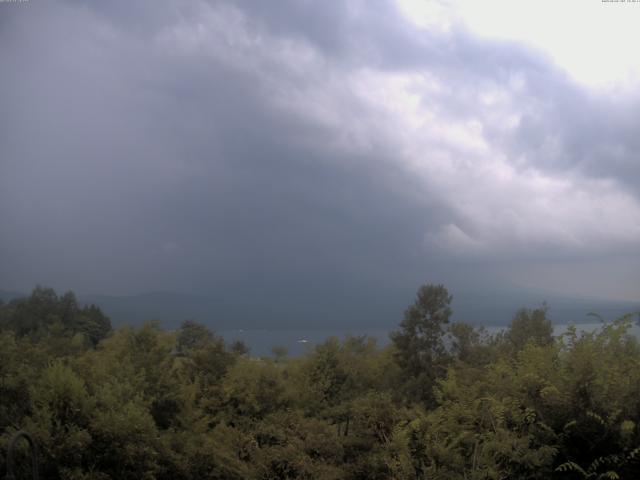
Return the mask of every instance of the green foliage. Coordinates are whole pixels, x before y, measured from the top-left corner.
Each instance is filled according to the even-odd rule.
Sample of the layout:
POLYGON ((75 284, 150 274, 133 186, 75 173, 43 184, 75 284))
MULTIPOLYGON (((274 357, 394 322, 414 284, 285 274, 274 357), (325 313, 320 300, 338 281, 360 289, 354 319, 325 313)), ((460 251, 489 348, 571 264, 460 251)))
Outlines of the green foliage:
POLYGON ((185 320, 180 327, 176 342, 176 347, 178 352, 185 354, 191 351, 206 347, 209 344, 214 341, 214 335, 207 327, 193 320, 185 320))
POLYGON ((400 325, 400 330, 391 333, 390 337, 396 348, 396 360, 406 376, 411 380, 407 385, 411 394, 417 399, 432 403, 432 388, 436 379, 441 377, 444 371, 445 348, 443 338, 445 333, 444 326, 448 323, 452 312, 450 306, 452 297, 444 286, 427 284, 420 287, 414 304, 408 307, 404 314, 404 318, 400 325))
POLYGON ((548 309, 546 305, 541 306, 543 307, 534 310, 522 309, 517 312, 506 333, 506 337, 516 351, 521 350, 529 341, 542 346, 553 343, 553 327, 551 322, 547 317, 548 309))
POLYGON ((482 366, 488 364, 492 359, 492 352, 489 344, 491 339, 489 335, 483 327, 477 328, 469 324, 461 322, 457 322, 450 325, 448 332, 450 340, 450 348, 451 352, 456 359, 473 366, 482 366))
MULTIPOLYGON (((37 288, 30 298, 0 306, 0 468, 4 468, 6 446, 12 433, 24 427, 34 436, 41 452, 41 478, 78 480, 153 479, 272 480, 276 479, 405 480, 448 479, 460 480, 515 479, 636 479, 640 473, 640 346, 632 330, 632 318, 623 318, 586 334, 573 329, 554 339, 546 309, 518 311, 507 331, 492 336, 463 322, 449 325, 451 297, 443 286, 423 285, 388 347, 381 349, 371 337, 330 338, 303 357, 291 357, 282 349, 274 349, 275 358, 253 358, 242 345, 229 345, 206 326, 186 320, 176 332, 163 331, 156 322, 106 333, 98 308, 78 306, 72 293, 59 297, 50 289, 37 288)), ((26 452, 19 450, 18 464, 26 466, 26 452)))
POLYGON ((282 372, 277 364, 258 359, 240 359, 227 373, 223 386, 225 403, 233 416, 249 420, 262 419, 267 415, 285 409, 288 405, 282 372))
POLYGON ((33 339, 40 339, 47 336, 51 337, 72 339, 77 334, 81 345, 85 341, 90 345, 94 347, 111 332, 111 322, 96 305, 80 307, 74 294, 70 291, 59 297, 53 289, 38 286, 34 289, 29 297, 14 300, 5 305, 0 305, 0 330, 10 330, 20 337, 29 337, 33 339))

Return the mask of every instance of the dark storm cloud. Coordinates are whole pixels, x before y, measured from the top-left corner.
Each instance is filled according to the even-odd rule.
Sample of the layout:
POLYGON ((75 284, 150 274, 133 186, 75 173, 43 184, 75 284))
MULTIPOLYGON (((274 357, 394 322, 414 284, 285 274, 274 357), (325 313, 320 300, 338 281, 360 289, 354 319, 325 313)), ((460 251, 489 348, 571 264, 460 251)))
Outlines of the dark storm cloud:
MULTIPOLYGON (((365 69, 392 75, 428 73, 441 83, 437 94, 416 90, 421 105, 443 122, 481 121, 485 140, 507 152, 518 169, 530 164, 544 171, 579 170, 585 175, 601 176, 597 152, 618 151, 617 165, 603 173, 630 186, 638 165, 629 163, 637 143, 630 136, 634 119, 630 109, 591 99, 538 55, 513 44, 477 40, 462 28, 446 33, 421 31, 408 24, 390 2, 320 4, 316 2, 71 2, 35 3, 11 9, 2 24, 0 58, 3 67, 0 122, 0 213, 4 222, 0 251, 3 266, 0 283, 14 289, 27 289, 37 282, 81 291, 126 292, 159 289, 213 293, 231 304, 252 298, 251 312, 264 311, 266 316, 364 316, 398 309, 421 280, 465 283, 468 266, 441 263, 437 242, 452 235, 469 247, 504 236, 502 232, 487 234, 481 214, 472 221, 459 211, 460 187, 442 188, 461 183, 444 168, 440 177, 425 181, 398 153, 408 141, 398 138, 404 127, 386 119, 384 108, 369 101, 368 80, 352 79, 365 69), (514 80, 525 79, 501 108, 522 118, 515 132, 506 132, 480 98, 484 89, 509 89, 514 80), (557 137, 559 148, 551 157, 542 150, 546 140, 557 137)), ((442 140, 437 132, 427 135, 424 158, 443 150, 449 162, 477 156, 465 146, 442 140)), ((497 251, 507 250, 496 240, 497 251)))
POLYGON ((22 289, 35 280, 73 286, 78 289, 133 289, 158 288, 255 290, 279 295, 348 289, 415 260, 424 224, 438 215, 429 211, 429 198, 417 203, 402 191, 414 182, 401 171, 389 170, 388 150, 363 158, 322 148, 323 142, 334 133, 302 118, 289 117, 271 107, 259 80, 205 57, 183 58, 164 54, 139 32, 147 30, 137 23, 133 35, 115 16, 118 11, 92 13, 83 8, 48 7, 45 12, 34 12, 16 19, 16 31, 43 22, 49 27, 33 34, 25 46, 8 45, 4 58, 13 73, 3 82, 21 101, 3 118, 5 135, 2 188, 8 231, 2 244, 7 274, 23 280, 22 289), (314 149, 305 146, 305 139, 312 139, 314 149))

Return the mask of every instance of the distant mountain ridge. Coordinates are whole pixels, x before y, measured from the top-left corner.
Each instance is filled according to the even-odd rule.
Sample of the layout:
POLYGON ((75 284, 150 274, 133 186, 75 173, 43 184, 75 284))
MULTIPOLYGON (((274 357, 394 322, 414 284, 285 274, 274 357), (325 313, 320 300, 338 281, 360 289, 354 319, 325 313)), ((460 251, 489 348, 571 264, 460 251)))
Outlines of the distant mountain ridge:
MULTIPOLYGON (((342 305, 326 305, 321 309, 295 298, 278 310, 268 309, 269 304, 254 302, 240 298, 227 298, 170 292, 150 292, 137 295, 121 296, 93 294, 76 294, 81 304, 97 304, 111 319, 114 325, 139 325, 148 320, 159 320, 164 328, 176 328, 184 319, 194 319, 216 330, 241 329, 262 329, 285 330, 289 329, 364 328, 394 328, 402 319, 403 312, 409 302, 397 298, 386 302, 379 300, 357 309, 349 309, 342 305)), ((588 315, 593 311, 608 321, 640 310, 640 303, 578 298, 545 296, 541 294, 523 291, 501 294, 486 292, 463 292, 454 296, 452 321, 464 321, 475 325, 502 326, 508 324, 519 308, 537 308, 545 301, 549 307, 549 316, 555 324, 590 323, 598 322, 598 318, 588 315)), ((0 290, 0 298, 5 302, 28 295, 23 293, 0 290)))
POLYGON ((26 296, 26 294, 20 292, 10 291, 0 290, 0 300, 3 302, 8 302, 14 299, 20 298, 26 296))

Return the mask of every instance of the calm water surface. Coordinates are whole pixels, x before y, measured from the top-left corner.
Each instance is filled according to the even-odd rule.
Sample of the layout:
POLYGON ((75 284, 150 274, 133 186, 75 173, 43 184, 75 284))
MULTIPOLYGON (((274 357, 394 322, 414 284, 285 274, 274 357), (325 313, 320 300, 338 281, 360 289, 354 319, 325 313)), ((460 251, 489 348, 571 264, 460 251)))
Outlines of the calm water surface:
MULTIPOLYGON (((242 340, 250 349, 251 356, 272 356, 272 347, 279 346, 287 348, 290 356, 299 356, 313 350, 315 346, 322 343, 330 337, 334 336, 342 339, 349 335, 359 336, 364 335, 375 337, 379 346, 386 346, 389 342, 389 334, 393 329, 363 329, 308 330, 228 330, 219 332, 228 342, 242 340)), ((578 331, 592 331, 602 326, 602 323, 582 323, 576 325, 578 331)), ((559 335, 566 331, 568 325, 558 324, 554 326, 554 334, 559 335)), ((487 331, 494 333, 505 327, 486 327, 487 331)), ((640 332, 640 327, 634 326, 633 331, 637 336, 640 332)))

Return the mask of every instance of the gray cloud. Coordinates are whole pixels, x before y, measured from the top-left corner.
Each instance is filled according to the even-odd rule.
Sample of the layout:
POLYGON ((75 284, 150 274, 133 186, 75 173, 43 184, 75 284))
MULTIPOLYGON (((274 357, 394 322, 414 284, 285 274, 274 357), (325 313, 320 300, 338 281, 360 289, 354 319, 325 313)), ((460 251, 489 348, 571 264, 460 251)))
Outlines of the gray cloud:
MULTIPOLYGON (((618 104, 577 87, 542 56, 513 43, 480 40, 459 26, 447 33, 420 30, 408 24, 390 2, 335 2, 329 7, 312 2, 247 3, 201 2, 117 2, 41 3, 0 7, 7 12, 0 33, 0 61, 4 67, 0 95, 0 215, 3 219, 0 287, 25 290, 37 282, 77 290, 121 293, 159 289, 215 294, 231 305, 254 299, 242 313, 315 317, 390 315, 406 302, 419 282, 427 280, 468 287, 481 280, 497 286, 527 277, 526 264, 586 257, 605 264, 613 253, 637 254, 638 220, 627 221, 638 209, 634 103, 618 104), (619 218, 610 216, 618 208, 626 208, 619 218), (548 211, 555 201, 562 207, 548 211)), ((565 271, 567 282, 582 268, 565 271)), ((629 286, 622 294, 628 297, 638 291, 629 286)), ((579 286, 584 293, 602 285, 579 286)))

